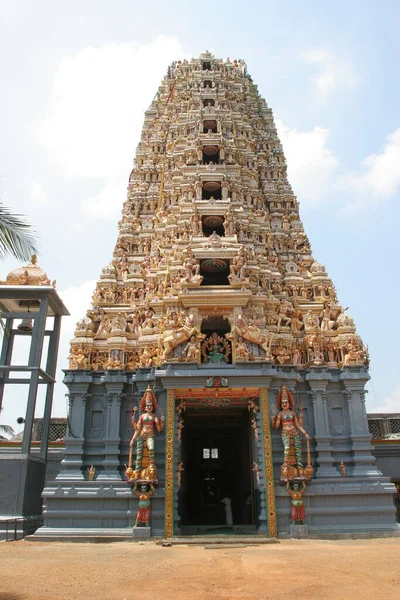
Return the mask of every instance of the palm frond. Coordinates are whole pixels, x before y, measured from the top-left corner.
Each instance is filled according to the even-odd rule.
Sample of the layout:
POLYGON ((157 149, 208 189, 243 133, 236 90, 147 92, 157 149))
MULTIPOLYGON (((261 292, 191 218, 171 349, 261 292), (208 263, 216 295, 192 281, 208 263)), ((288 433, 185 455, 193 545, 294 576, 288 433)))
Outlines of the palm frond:
POLYGON ((0 260, 7 256, 11 256, 20 260, 29 260, 32 255, 37 253, 36 237, 35 233, 21 215, 15 215, 11 213, 9 209, 5 207, 0 202, 0 260))
POLYGON ((0 423, 0 433, 3 433, 10 436, 14 435, 14 431, 12 427, 7 425, 1 425, 0 423))

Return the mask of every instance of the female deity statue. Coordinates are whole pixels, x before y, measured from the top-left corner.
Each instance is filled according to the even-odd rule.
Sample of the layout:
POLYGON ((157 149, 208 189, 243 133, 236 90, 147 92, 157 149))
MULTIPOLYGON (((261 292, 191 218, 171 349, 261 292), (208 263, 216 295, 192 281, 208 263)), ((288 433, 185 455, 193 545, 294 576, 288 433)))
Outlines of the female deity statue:
POLYGON ((288 481, 286 485, 288 493, 291 497, 291 516, 292 524, 304 524, 306 516, 305 514, 304 503, 302 497, 306 490, 306 486, 304 482, 302 482, 301 486, 299 482, 294 482, 292 487, 288 481))
POLYGON ((131 452, 135 440, 137 440, 135 470, 132 479, 139 479, 142 466, 144 444, 146 444, 148 450, 149 466, 154 465, 155 445, 155 428, 160 434, 164 428, 164 416, 162 415, 160 421, 156 415, 157 401, 154 393, 149 386, 141 399, 140 408, 141 414, 137 422, 133 421, 135 432, 130 442, 131 452))
POLYGON ((309 440, 309 436, 302 426, 302 413, 299 418, 294 411, 294 399, 284 383, 279 393, 277 399, 277 404, 279 411, 278 415, 272 416, 272 428, 279 429, 282 425, 282 440, 284 448, 284 460, 281 469, 281 480, 286 481, 296 479, 309 479, 312 473, 312 468, 310 460, 309 444, 308 447, 308 463, 306 468, 304 467, 302 455, 300 432, 309 440))
POLYGON ((144 523, 148 528, 150 524, 151 508, 151 497, 155 490, 155 488, 151 483, 148 488, 147 484, 142 484, 140 487, 140 491, 138 490, 138 486, 136 483, 133 488, 134 492, 138 498, 138 509, 136 518, 135 523, 135 527, 137 527, 139 523, 144 523))

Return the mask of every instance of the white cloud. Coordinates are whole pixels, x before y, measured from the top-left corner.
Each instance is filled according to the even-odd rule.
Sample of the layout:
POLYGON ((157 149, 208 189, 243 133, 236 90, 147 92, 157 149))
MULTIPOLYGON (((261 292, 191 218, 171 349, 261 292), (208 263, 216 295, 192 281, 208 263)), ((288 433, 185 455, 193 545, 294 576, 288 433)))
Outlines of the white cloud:
POLYGON ((72 286, 62 291, 57 292, 70 313, 70 317, 63 317, 58 356, 58 365, 56 378, 57 382, 55 386, 53 407, 52 414, 55 417, 65 416, 66 412, 65 404, 65 394, 68 390, 62 382, 63 376, 62 369, 68 368, 68 359, 70 342, 73 337, 77 321, 86 315, 87 310, 91 307, 91 300, 96 284, 96 280, 89 280, 78 286, 72 286))
POLYGON ((323 202, 336 168, 340 162, 326 144, 331 130, 317 126, 310 131, 302 131, 286 127, 280 120, 275 120, 278 134, 283 146, 288 165, 288 178, 293 187, 294 192, 303 203, 314 204, 323 202))
POLYGON ((123 180, 114 182, 107 183, 105 187, 96 195, 82 202, 82 212, 90 217, 110 219, 116 222, 120 216, 122 201, 123 198, 125 200, 127 184, 123 180))
POLYGON ((320 97, 326 98, 336 91, 343 90, 351 90, 359 83, 360 79, 356 74, 351 63, 337 58, 333 52, 326 48, 320 47, 314 47, 306 50, 301 53, 300 57, 306 64, 315 65, 317 72, 311 78, 316 94, 320 97))
POLYGON ((31 187, 31 199, 34 204, 43 204, 47 202, 47 195, 40 184, 36 182, 32 182, 31 187))
POLYGON ((393 391, 391 394, 384 399, 382 404, 373 410, 373 412, 384 413, 384 412, 389 413, 400 413, 400 383, 393 391))
POLYGON ((340 180, 340 185, 352 188, 358 192, 372 193, 373 196, 378 196, 387 197, 395 194, 400 185, 400 127, 388 136, 383 151, 379 154, 372 154, 366 157, 362 162, 362 168, 358 171, 349 173, 343 176, 340 180))
POLYGON ((82 211, 95 216, 115 218, 115 210, 105 210, 105 202, 110 196, 110 187, 123 189, 122 196, 113 200, 120 208, 125 199, 127 182, 132 166, 132 161, 143 123, 144 114, 157 90, 170 62, 186 56, 178 39, 174 37, 161 36, 149 44, 129 43, 111 43, 101 47, 85 47, 75 55, 62 58, 54 78, 48 113, 37 128, 38 138, 48 151, 49 161, 56 165, 67 178, 90 178, 103 181, 105 190, 95 198, 88 199, 82 207, 82 211), (97 201, 101 205, 99 211, 94 210, 97 201))

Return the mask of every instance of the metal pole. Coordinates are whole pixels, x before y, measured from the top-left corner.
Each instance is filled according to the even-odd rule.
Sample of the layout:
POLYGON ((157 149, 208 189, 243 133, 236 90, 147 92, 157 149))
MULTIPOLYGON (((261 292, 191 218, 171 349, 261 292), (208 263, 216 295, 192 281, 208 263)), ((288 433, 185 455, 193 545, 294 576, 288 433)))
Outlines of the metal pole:
MULTIPOLYGON (((59 343, 61 324, 61 316, 57 314, 54 318, 54 328, 50 335, 46 367, 46 373, 50 375, 54 381, 55 378, 59 343)), ((40 451, 40 457, 46 459, 47 457, 49 432, 52 406, 54 387, 54 383, 46 383, 46 394, 43 418, 43 424, 40 451)))
POLYGON ((25 422, 21 451, 22 454, 29 454, 31 445, 32 433, 39 378, 39 370, 41 358, 48 305, 48 298, 43 298, 40 302, 39 314, 35 315, 34 320, 34 325, 32 335, 28 366, 35 368, 32 372, 29 388, 25 422))
MULTIPOLYGON (((3 332, 3 339, 1 355, 0 362, 1 365, 10 365, 11 361, 13 347, 14 337, 12 334, 13 319, 7 318, 5 326, 3 332)), ((0 411, 1 413, 4 392, 5 380, 7 380, 9 375, 9 371, 6 371, 1 374, 0 379, 0 411)))

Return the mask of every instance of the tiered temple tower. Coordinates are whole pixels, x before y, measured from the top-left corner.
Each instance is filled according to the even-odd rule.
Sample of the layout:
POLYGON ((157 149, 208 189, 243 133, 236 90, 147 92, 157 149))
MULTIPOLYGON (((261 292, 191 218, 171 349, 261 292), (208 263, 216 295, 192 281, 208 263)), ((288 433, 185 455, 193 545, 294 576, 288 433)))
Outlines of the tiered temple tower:
POLYGON ((309 457, 314 466, 313 478, 304 498, 309 530, 316 533, 367 532, 395 529, 392 485, 375 469, 365 411, 365 384, 368 379, 368 355, 351 317, 344 310, 324 266, 315 259, 299 216, 299 205, 287 179, 287 166, 270 109, 253 82, 243 61, 220 60, 206 52, 197 59, 172 64, 146 114, 119 226, 119 234, 111 262, 103 268, 88 314, 77 323, 65 379, 69 392, 69 426, 65 458, 58 481, 46 488, 46 527, 38 531, 44 535, 81 533, 130 535, 137 500, 123 480, 132 433, 132 415, 148 385, 154 390, 160 410, 165 412, 165 430, 156 436, 155 460, 160 482, 153 498, 152 535, 171 535, 208 531, 226 525, 222 499, 231 497, 234 529, 274 536, 288 531, 290 498, 280 483, 283 448, 279 434, 270 431, 270 417, 283 382, 292 393, 310 437, 309 457), (97 471, 93 481, 88 481, 87 469, 93 465, 97 471))

